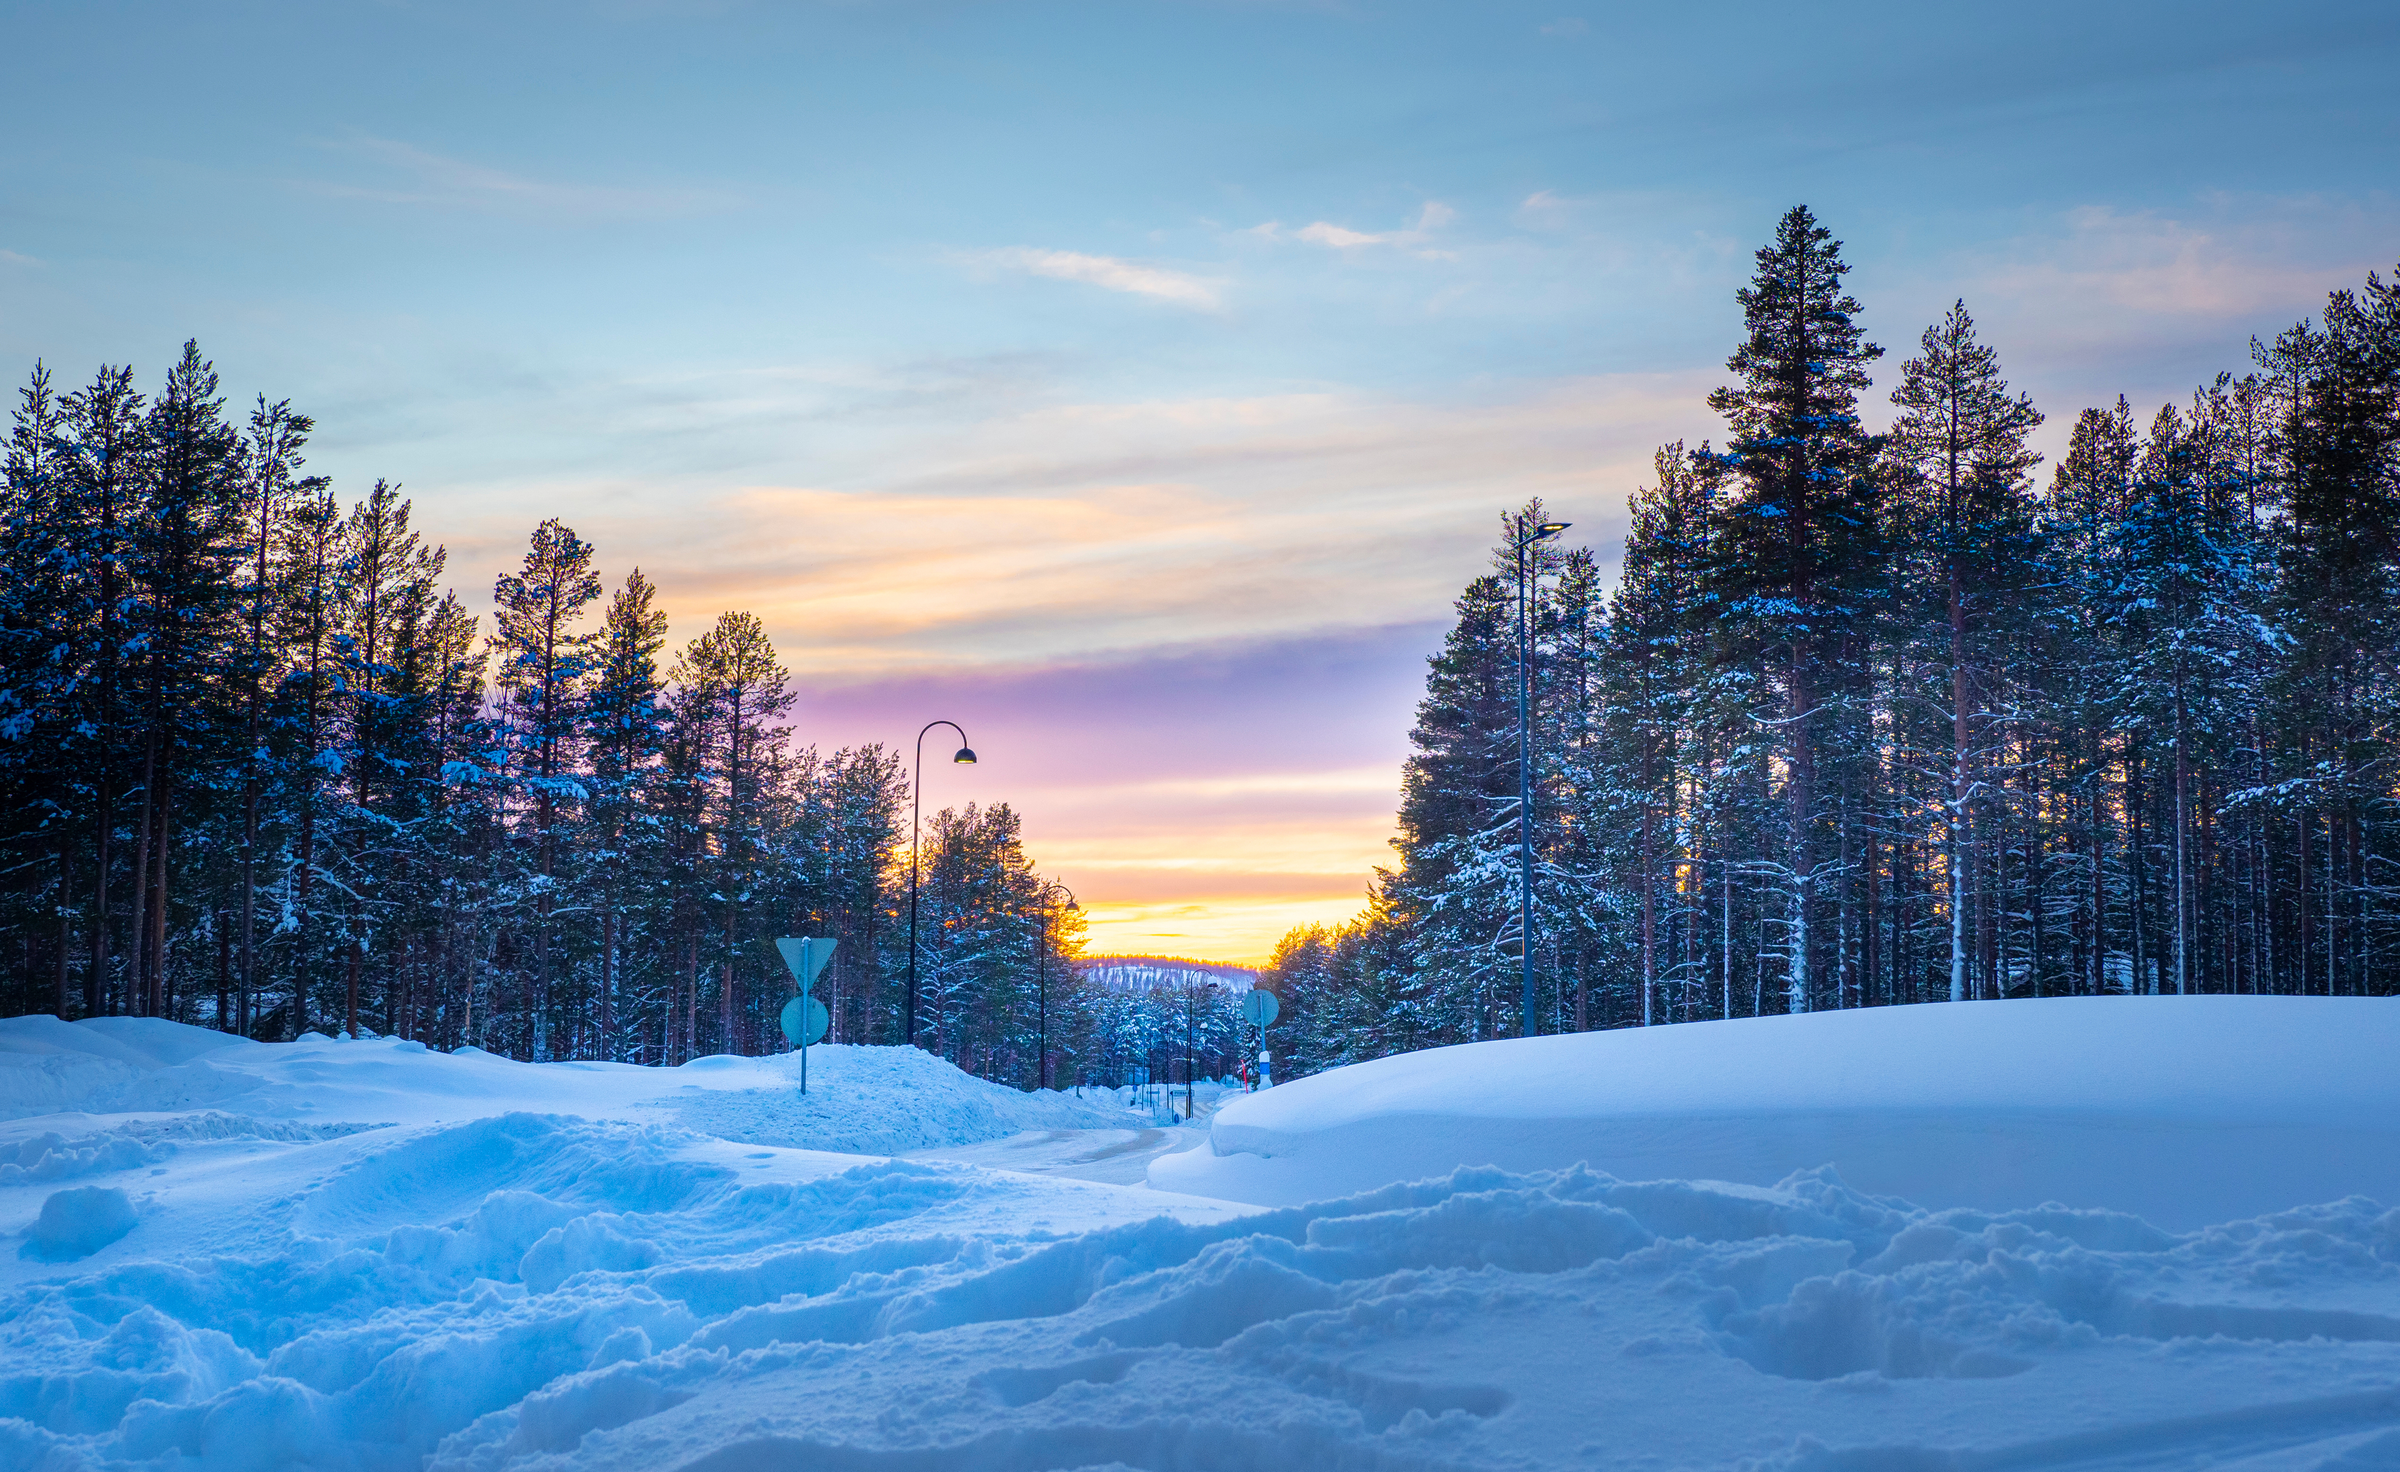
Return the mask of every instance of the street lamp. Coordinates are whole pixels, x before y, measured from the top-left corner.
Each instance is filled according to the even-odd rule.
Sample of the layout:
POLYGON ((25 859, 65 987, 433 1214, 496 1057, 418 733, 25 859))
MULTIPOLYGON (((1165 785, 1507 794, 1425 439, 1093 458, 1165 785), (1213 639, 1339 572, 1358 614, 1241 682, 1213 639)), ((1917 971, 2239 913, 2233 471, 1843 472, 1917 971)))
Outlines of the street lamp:
POLYGON ((1536 996, 1531 962, 1533 946, 1533 874, 1531 832, 1530 700, 1531 669, 1530 610, 1530 580, 1527 570, 1527 549, 1567 529, 1570 523, 1546 522, 1525 533, 1521 520, 1514 548, 1517 566, 1519 667, 1518 721, 1520 784, 1520 828, 1521 1036, 1533 1037, 1536 1027, 1536 996))
POLYGON ((921 729, 915 746, 915 773, 912 783, 912 816, 909 950, 906 1007, 906 1042, 914 1046, 917 1034, 918 998, 917 947, 922 756, 923 741, 926 733, 938 726, 948 726, 959 734, 962 744, 952 760, 957 764, 975 764, 976 758, 962 729, 953 722, 937 719, 921 729))
POLYGON ((1066 896, 1064 910, 1075 911, 1080 908, 1071 890, 1055 881, 1045 881, 1040 892, 1043 901, 1040 949, 1037 954, 1038 1077, 1040 1089, 1050 1088, 1050 1063, 1047 1050, 1046 995, 1046 964, 1050 946, 1050 933, 1054 910, 1051 903, 1058 894, 1066 896))

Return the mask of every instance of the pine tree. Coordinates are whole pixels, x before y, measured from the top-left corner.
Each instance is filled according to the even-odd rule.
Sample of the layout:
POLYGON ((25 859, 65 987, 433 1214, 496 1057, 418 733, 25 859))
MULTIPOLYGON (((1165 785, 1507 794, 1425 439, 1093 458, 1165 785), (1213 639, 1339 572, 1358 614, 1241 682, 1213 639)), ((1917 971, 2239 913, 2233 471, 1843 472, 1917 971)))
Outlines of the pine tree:
POLYGON ((277 933, 285 941, 291 995, 280 1019, 270 1016, 271 1037, 298 1036, 308 1029, 331 948, 327 933, 341 925, 340 914, 319 911, 328 882, 320 850, 325 828, 338 808, 334 717, 339 655, 339 614, 344 591, 340 552, 340 510, 331 488, 320 485, 290 508, 282 521, 275 599, 280 678, 273 707, 278 802, 287 832, 281 858, 277 933))
POLYGON ((30 969, 24 979, 27 1011, 43 992, 53 1014, 68 1017, 76 912, 75 869, 90 797, 78 760, 90 744, 78 717, 89 656, 89 611, 76 502, 67 471, 67 412, 39 361, 20 393, 1 470, 0 573, 6 581, 0 652, 0 750, 6 753, 7 798, 25 836, 22 873, 48 873, 46 915, 29 912, 28 923, 47 932, 52 949, 47 987, 40 986, 30 969))
POLYGON ((1753 283, 1736 294, 1745 314, 1745 338, 1726 364, 1740 381, 1712 392, 1708 405, 1727 420, 1732 436, 1714 462, 1740 481, 1713 542, 1722 607, 1750 657, 1775 659, 1781 684, 1778 713, 1758 713, 1776 727, 1789 832, 1784 855, 1769 865, 1786 887, 1786 1006, 1796 1012, 1810 1009, 1815 985, 1813 915, 1821 861, 1818 757, 1836 725, 1837 706, 1858 676, 1857 625, 1881 556, 1879 490, 1871 469, 1876 445, 1856 416, 1856 395, 1869 384, 1866 366, 1881 355, 1855 322, 1860 305, 1843 291, 1840 243, 1801 205, 1784 215, 1773 243, 1759 250, 1753 283))
POLYGON ((714 818, 701 820, 716 842, 708 872, 719 932, 719 1020, 721 1045, 738 1051, 739 978, 745 969, 763 977, 775 963, 748 932, 753 897, 764 876, 765 829, 780 818, 781 793, 776 784, 786 730, 779 724, 793 702, 788 673, 780 664, 759 620, 748 613, 730 612, 685 650, 675 675, 676 682, 703 693, 694 708, 707 714, 695 734, 703 744, 704 797, 713 795, 714 818))
POLYGON ((592 547, 554 517, 537 526, 520 571, 500 577, 495 586, 494 679, 502 695, 513 790, 530 803, 528 897, 533 914, 534 978, 524 1005, 525 1044, 535 1059, 550 1057, 555 936, 551 920, 560 876, 563 806, 580 802, 588 794, 573 775, 583 733, 581 703, 592 660, 593 635, 574 630, 588 605, 602 595, 603 583, 591 569, 592 547))
POLYGON ((603 871, 603 907, 597 1029, 600 1057, 616 1057, 620 957, 637 875, 652 869, 655 831, 650 822, 651 785, 666 739, 662 683, 656 659, 666 640, 667 618, 654 604, 655 589, 636 567, 612 599, 606 613, 587 710, 591 779, 591 822, 596 857, 603 871))
POLYGON ((232 640, 232 527, 238 514, 239 440, 225 421, 217 374, 189 341, 143 425, 145 504, 127 539, 129 582, 128 620, 138 645, 139 796, 129 930, 131 1010, 153 1016, 164 1014, 169 940, 168 909, 174 890, 179 787, 188 769, 204 779, 222 758, 219 673, 232 640))
POLYGON ((1411 739, 1413 752, 1403 769, 1398 836, 1392 841, 1401 861, 1384 885, 1394 917, 1409 929, 1418 970, 1411 992, 1420 1025, 1439 1034, 1472 1038, 1497 1036, 1503 975, 1518 938, 1513 884, 1515 873, 1516 741, 1511 597, 1499 578, 1487 575, 1470 584, 1457 603, 1458 621, 1433 662, 1411 739))
POLYGON ((342 527, 343 584, 336 658, 340 689, 335 736, 349 784, 342 821, 343 887, 349 899, 343 947, 344 1029, 357 1033, 361 979, 381 913, 391 907, 389 878, 413 867, 415 835, 410 824, 407 749, 423 720, 430 688, 419 688, 400 666, 411 634, 427 618, 446 555, 440 547, 427 547, 410 525, 411 507, 391 484, 379 479, 351 510, 342 527))
POLYGON ((269 405, 262 394, 250 418, 243 479, 242 535, 246 543, 245 576, 239 584, 243 633, 238 659, 243 718, 240 762, 243 810, 238 905, 239 988, 234 1030, 248 1036, 252 1027, 252 1010, 259 983, 257 928, 258 894, 257 864, 268 761, 268 707, 278 670, 272 641, 276 588, 272 559, 282 535, 282 516, 295 498, 322 499, 326 486, 321 478, 301 479, 302 451, 314 427, 309 417, 293 412, 288 400, 269 405))
POLYGON ((1923 559, 1947 629, 1945 658, 1951 739, 1949 790, 1942 808, 1950 918, 1950 1000, 1965 1000, 1968 982, 1967 873, 1980 760, 1991 737, 1999 662, 1993 635, 2021 636, 2022 572, 2032 554, 2033 515, 2028 474, 2038 459, 2025 442, 2043 418, 2023 394, 2010 397, 1994 350, 1978 341, 1963 300, 1922 336, 1923 356, 1908 361, 1892 400, 1901 410, 1888 444, 1902 491, 1895 503, 1901 535, 1923 559))
POLYGON ((60 567, 72 580, 70 620, 87 628, 89 663, 75 728, 82 741, 80 776, 88 788, 93 872, 83 1008, 87 1016, 118 1010, 111 978, 112 878, 118 858, 117 805, 128 785, 124 769, 128 725, 124 670, 129 634, 125 620, 130 536, 140 511, 146 399, 132 388, 132 368, 102 366, 90 385, 63 400, 65 426, 62 471, 73 507, 72 549, 60 567))
POLYGON ((1680 845, 1673 834, 1697 758, 1686 746, 1707 719, 1696 701, 1705 665, 1705 631, 1701 618, 1709 529, 1719 491, 1712 461, 1693 459, 1678 442, 1662 447, 1654 458, 1655 485, 1634 491, 1616 590, 1608 605, 1604 641, 1598 651, 1602 739, 1588 759, 1594 770, 1584 825, 1612 850, 1621 893, 1628 894, 1638 932, 1638 1014, 1644 1026, 1658 1020, 1663 944, 1661 894, 1680 845))
POLYGON ((2081 839, 2079 913, 2081 960, 2074 969, 2080 989, 2090 995, 2129 988, 2134 972, 2132 906, 2125 925, 2111 929, 2112 872, 2122 875, 2129 850, 2114 838, 2119 800, 2110 795, 2114 774, 2131 770, 2115 756, 2121 739, 2111 706, 2118 658, 2109 591, 2115 580, 2116 528, 2131 504, 2138 436, 2128 404, 2121 397, 2111 410, 2087 409, 2079 416, 2042 508, 2042 544, 2052 556, 2053 584, 2036 627, 2043 640, 2037 655, 2046 722, 2061 733, 2050 783, 2075 810, 2081 839), (2121 968, 2110 958, 2121 951, 2121 968))

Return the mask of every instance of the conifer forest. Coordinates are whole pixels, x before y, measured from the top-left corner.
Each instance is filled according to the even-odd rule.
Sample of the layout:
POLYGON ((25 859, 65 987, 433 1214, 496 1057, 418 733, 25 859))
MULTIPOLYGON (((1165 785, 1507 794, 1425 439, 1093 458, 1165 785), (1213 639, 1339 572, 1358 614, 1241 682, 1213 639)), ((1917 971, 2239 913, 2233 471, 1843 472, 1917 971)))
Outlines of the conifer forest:
MULTIPOLYGON (((1737 294, 1745 323, 1698 439, 1659 448, 1612 579, 1590 549, 1524 541, 1547 518, 1595 513, 1531 503, 1505 517, 1492 571, 1466 586, 1420 703, 1393 847, 1355 922, 1288 934, 1263 979, 1280 993, 1279 1072, 1517 1032, 1520 968, 1530 966, 1543 1032, 1864 1006, 2108 993, 2390 993, 2400 935, 2394 636, 2400 585, 2400 287, 2371 275, 2174 404, 2080 406, 2056 464, 2028 448, 2046 412, 2013 390, 1962 301, 1882 370, 1831 231, 1795 207, 1737 294), (1519 922, 1519 670, 1531 670, 1533 927, 1519 922), (1867 395, 1889 399, 1889 431, 1866 428, 1867 395), (1530 609, 1530 665, 1519 661, 1518 600, 1530 609)), ((306 466, 313 421, 287 401, 238 408, 191 344, 155 387, 114 366, 71 384, 38 365, 16 396, 0 511, 0 943, 5 1011, 161 1016, 272 1040, 342 1028, 535 1058, 675 1063, 706 1053, 779 1051, 780 933, 841 941, 825 985, 834 1042, 905 1040, 910 796, 901 753, 805 745, 791 681, 757 618, 733 611, 672 655, 656 589, 633 567, 614 583, 565 520, 543 521, 483 620, 444 582, 445 555, 386 481, 346 496, 306 466)), ((1027 857, 1016 812, 1004 805, 929 813, 919 841, 918 1041, 976 1073, 1025 1086, 1229 1067, 1246 1045, 1222 987, 1113 988, 1075 970, 1083 922, 1027 857)))
MULTIPOLYGON (((1537 541, 1527 555, 1533 646, 1533 970, 1541 1030, 1575 1030, 1902 1003, 2124 993, 2391 994, 2400 957, 2395 655, 2400 574, 2400 286, 2371 275, 2175 404, 2077 406, 2064 456, 2044 467, 2027 446, 2046 411, 2008 387, 2000 354, 1960 302, 1881 372, 1831 231, 1797 207, 1758 252, 1724 386, 1707 399, 1720 437, 1659 448, 1652 483, 1633 492, 1620 574, 1611 587, 1592 553, 1537 541), (1869 391, 1889 394, 1889 432, 1869 433, 1859 412, 1869 391)), ((1492 573, 1467 585, 1419 706, 1391 865, 1353 924, 1290 932, 1265 975, 1286 1003, 1279 1041, 1300 1070, 1519 1029, 1518 542, 1563 508, 1535 503, 1505 518, 1492 573)))
MULTIPOLYGON (((70 387, 38 365, 18 394, 6 457, 0 749, 6 793, 7 1013, 161 1016, 273 1040, 338 1028, 536 1059, 595 1058, 670 1064, 708 1053, 781 1051, 776 1018, 792 987, 771 938, 812 933, 840 942, 821 986, 834 1042, 898 1042, 906 1033, 909 797, 902 757, 875 744, 824 752, 796 740, 792 682, 757 618, 730 611, 671 658, 656 588, 634 567, 611 590, 589 544, 556 518, 535 527, 519 568, 498 579, 488 628, 444 582, 445 552, 413 523, 411 503, 383 480, 347 501, 305 465, 313 421, 284 401, 230 411, 216 371, 193 343, 152 392, 119 366, 70 387)), ((998 804, 925 814, 920 860, 917 1041, 974 1072, 1026 1086, 1221 1066, 1234 1036, 1228 1001, 1206 987, 1128 992, 1085 984, 1072 967, 1084 923, 1026 856, 1016 812, 998 804)))

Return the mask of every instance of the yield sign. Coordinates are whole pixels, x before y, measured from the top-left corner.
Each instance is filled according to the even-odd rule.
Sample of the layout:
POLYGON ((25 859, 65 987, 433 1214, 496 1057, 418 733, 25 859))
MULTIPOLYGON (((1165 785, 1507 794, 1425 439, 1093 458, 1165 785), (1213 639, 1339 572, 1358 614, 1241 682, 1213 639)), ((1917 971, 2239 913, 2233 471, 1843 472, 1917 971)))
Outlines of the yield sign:
POLYGON ((776 939, 775 944, 797 984, 799 992, 805 997, 837 948, 835 939, 785 937, 776 939))

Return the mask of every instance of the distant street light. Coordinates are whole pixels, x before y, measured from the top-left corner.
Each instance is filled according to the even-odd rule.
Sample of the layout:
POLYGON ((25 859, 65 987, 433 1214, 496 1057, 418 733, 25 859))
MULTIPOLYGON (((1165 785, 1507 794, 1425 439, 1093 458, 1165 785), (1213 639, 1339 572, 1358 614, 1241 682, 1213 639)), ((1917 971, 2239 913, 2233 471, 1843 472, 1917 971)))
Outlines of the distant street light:
POLYGON ((1521 532, 1515 543, 1518 589, 1519 693, 1518 710, 1520 786, 1520 827, 1521 1036, 1532 1037, 1536 1029, 1536 998, 1532 967, 1533 935, 1533 872, 1531 834, 1530 696, 1532 648, 1530 637, 1530 582, 1527 569, 1527 550, 1536 543, 1556 535, 1572 524, 1546 521, 1527 533, 1521 532))
POLYGON ((906 1007, 906 1042, 912 1046, 916 1042, 918 1023, 917 931, 918 927, 919 856, 921 836, 921 802, 922 748, 925 734, 938 726, 948 726, 959 734, 962 744, 952 760, 957 764, 974 764, 977 759, 962 729, 953 722, 937 719, 922 728, 916 741, 915 756, 915 774, 912 780, 912 815, 909 949, 906 1007))
POLYGON ((1040 893, 1043 902, 1040 947, 1037 953, 1038 1076, 1040 1089, 1048 1089, 1051 1085, 1050 1062, 1047 1048, 1046 991, 1046 965, 1050 947, 1052 918, 1056 910, 1051 902, 1061 893, 1065 896, 1064 910, 1076 911, 1080 908, 1071 890, 1055 881, 1045 881, 1040 893))

